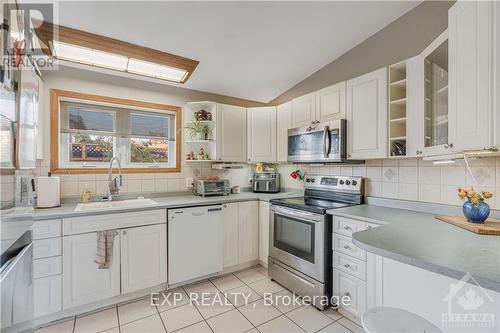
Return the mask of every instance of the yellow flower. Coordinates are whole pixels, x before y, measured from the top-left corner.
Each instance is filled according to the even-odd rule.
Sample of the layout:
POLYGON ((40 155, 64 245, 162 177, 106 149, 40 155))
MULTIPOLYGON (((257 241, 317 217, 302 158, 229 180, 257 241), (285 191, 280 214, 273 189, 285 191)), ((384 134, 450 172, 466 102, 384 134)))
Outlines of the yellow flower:
POLYGON ((475 196, 474 195, 471 199, 470 197, 470 201, 474 204, 477 205, 480 201, 479 197, 475 196))
POLYGON ((483 193, 482 191, 482 196, 486 199, 490 199, 493 195, 491 192, 485 191, 483 193))

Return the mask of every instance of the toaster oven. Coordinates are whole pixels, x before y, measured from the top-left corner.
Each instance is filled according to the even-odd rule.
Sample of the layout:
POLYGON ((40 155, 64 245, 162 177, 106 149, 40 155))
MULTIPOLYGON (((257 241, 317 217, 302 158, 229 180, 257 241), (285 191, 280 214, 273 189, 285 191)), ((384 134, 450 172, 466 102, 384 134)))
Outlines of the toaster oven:
POLYGON ((228 179, 212 180, 200 179, 196 181, 196 194, 203 197, 207 196, 224 195, 230 195, 230 183, 228 179))

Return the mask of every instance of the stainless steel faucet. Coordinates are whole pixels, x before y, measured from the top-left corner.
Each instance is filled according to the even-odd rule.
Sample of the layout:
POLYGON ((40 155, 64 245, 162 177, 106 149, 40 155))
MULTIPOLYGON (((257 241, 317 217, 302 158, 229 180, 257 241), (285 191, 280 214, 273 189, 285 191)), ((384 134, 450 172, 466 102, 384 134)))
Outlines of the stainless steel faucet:
POLYGON ((119 189, 122 185, 121 163, 119 158, 115 156, 115 157, 111 158, 109 165, 108 174, 108 196, 107 200, 112 202, 113 196, 114 195, 118 195, 119 193, 119 189), (113 163, 116 159, 118 166, 119 173, 118 177, 112 178, 112 169, 113 163))

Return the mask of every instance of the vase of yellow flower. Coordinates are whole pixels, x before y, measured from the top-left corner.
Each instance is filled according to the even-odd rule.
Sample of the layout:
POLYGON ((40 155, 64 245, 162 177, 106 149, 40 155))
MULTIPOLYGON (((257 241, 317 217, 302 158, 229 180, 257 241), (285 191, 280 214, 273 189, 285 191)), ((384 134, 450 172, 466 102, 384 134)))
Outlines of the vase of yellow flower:
POLYGON ((491 192, 483 191, 482 192, 476 191, 472 188, 458 188, 458 194, 459 198, 465 201, 463 205, 463 212, 468 221, 474 223, 484 223, 488 217, 490 213, 490 209, 489 205, 484 200, 489 199, 494 195, 491 192))

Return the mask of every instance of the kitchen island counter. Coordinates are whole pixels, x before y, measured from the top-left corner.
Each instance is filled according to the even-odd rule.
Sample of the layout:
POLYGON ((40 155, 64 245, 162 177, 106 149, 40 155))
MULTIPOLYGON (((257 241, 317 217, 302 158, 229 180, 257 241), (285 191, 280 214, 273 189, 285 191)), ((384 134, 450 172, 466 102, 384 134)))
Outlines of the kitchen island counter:
POLYGON ((341 216, 381 225, 379 226, 352 234, 354 244, 367 251, 385 257, 457 279, 461 279, 468 272, 483 287, 500 292, 500 236, 479 235, 438 220, 434 218, 435 214, 371 205, 361 205, 327 211, 333 215, 341 216))

